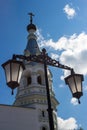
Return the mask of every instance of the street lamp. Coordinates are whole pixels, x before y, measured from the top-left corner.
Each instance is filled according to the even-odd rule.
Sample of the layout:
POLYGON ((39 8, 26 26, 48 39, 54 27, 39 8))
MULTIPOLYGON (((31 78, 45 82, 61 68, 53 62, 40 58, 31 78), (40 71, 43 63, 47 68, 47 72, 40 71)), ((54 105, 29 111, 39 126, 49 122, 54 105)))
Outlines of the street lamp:
MULTIPOLYGON (((2 65, 5 71, 7 81, 7 85, 12 89, 12 95, 13 93, 13 89, 19 86, 19 84, 23 69, 24 69, 24 65, 22 61, 23 60, 27 61, 31 61, 43 64, 44 66, 45 78, 46 84, 47 96, 48 106, 48 110, 49 122, 50 130, 54 130, 53 114, 53 110, 51 106, 51 102, 50 95, 48 79, 47 70, 47 65, 52 66, 63 69, 71 71, 71 75, 65 78, 66 85, 67 84, 68 84, 74 98, 75 96, 79 101, 79 99, 82 95, 83 91, 82 93, 82 87, 83 75, 79 74, 75 74, 72 68, 61 64, 60 65, 59 61, 57 61, 48 56, 47 52, 46 54, 46 50, 47 49, 43 48, 41 54, 37 55, 23 56, 25 55, 13 55, 13 59, 11 60, 9 60, 3 64, 2 65)), ((79 102, 80 104, 80 101, 79 102)))
POLYGON ((79 98, 83 95, 82 88, 83 75, 79 74, 75 74, 72 68, 71 72, 71 76, 70 74, 67 78, 66 76, 65 80, 66 84, 68 84, 73 96, 73 97, 77 98, 79 103, 80 103, 80 102, 79 98))
POLYGON ((72 94, 72 96, 78 99, 78 103, 80 104, 80 100, 79 100, 82 95, 83 95, 82 88, 82 82, 84 79, 83 80, 83 75, 79 74, 75 74, 72 68, 71 72, 71 76, 70 74, 69 76, 65 78, 65 83, 68 84, 72 94))
POLYGON ((14 59, 10 60, 9 60, 3 64, 2 65, 5 71, 6 78, 7 82, 7 84, 12 90, 12 95, 13 93, 13 89, 14 89, 18 86, 19 86, 21 75, 23 71, 24 67, 25 68, 22 62, 20 61, 18 61, 14 59))

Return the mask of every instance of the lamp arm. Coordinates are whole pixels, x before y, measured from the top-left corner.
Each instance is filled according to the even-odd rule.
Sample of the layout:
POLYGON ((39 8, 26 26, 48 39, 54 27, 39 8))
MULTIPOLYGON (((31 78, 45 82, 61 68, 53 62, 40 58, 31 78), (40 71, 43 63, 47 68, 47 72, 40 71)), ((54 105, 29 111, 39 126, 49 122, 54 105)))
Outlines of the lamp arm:
POLYGON ((71 72, 71 74, 75 72, 74 71, 73 68, 70 67, 59 63, 59 61, 57 61, 54 59, 53 59, 46 54, 41 53, 40 55, 32 55, 28 56, 20 55, 15 55, 14 53, 13 58, 13 59, 17 60, 15 59, 21 59, 29 61, 31 61, 44 64, 44 58, 43 58, 45 54, 45 60, 46 64, 52 66, 64 69, 72 71, 71 72))

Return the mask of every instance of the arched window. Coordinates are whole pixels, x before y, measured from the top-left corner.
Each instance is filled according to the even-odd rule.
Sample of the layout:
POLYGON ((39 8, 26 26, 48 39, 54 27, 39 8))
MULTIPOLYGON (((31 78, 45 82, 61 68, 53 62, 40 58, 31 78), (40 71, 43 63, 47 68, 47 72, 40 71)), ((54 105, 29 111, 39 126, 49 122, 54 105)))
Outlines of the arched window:
POLYGON ((41 76, 39 75, 37 78, 37 82, 40 84, 42 84, 41 76))
POLYGON ((45 117, 45 113, 46 112, 42 111, 42 117, 45 117))
POLYGON ((48 130, 48 128, 45 124, 45 126, 42 126, 40 130, 48 130))
POLYGON ((42 127, 42 130, 46 130, 46 128, 44 127, 42 127))
POLYGON ((31 77, 29 77, 31 76, 27 77, 27 83, 28 85, 31 84, 31 77))

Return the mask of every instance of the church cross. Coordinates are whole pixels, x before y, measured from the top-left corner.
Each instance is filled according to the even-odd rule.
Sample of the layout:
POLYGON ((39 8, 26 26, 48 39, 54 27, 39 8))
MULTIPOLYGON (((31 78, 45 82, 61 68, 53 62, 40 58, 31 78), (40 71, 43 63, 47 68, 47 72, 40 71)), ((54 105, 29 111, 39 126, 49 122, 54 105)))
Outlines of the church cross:
POLYGON ((32 17, 35 15, 32 13, 28 13, 29 16, 30 14, 30 24, 32 24, 32 17))

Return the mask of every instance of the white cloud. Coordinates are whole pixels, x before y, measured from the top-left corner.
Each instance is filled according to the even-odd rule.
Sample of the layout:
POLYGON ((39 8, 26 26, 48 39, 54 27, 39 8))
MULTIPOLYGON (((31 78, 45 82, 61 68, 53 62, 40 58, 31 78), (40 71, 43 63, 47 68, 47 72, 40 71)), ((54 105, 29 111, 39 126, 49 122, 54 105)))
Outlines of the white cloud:
POLYGON ((67 130, 71 129, 69 130, 73 129, 77 129, 78 127, 77 123, 75 118, 71 117, 65 120, 60 117, 58 117, 58 126, 59 130, 67 130))
POLYGON ((42 42, 42 46, 53 48, 55 51, 59 51, 60 53, 60 61, 61 63, 69 66, 74 68, 75 70, 75 72, 81 73, 85 75, 87 75, 87 60, 84 59, 87 59, 87 34, 84 32, 80 33, 79 35, 75 34, 72 35, 67 37, 68 36, 63 36, 59 38, 55 43, 53 40, 54 39, 45 40, 44 45, 42 42))
POLYGON ((59 56, 57 54, 51 53, 51 58, 57 60, 58 60, 59 56))
POLYGON ((70 66, 74 68, 76 72, 82 73, 86 75, 87 73, 87 60, 85 60, 87 57, 87 34, 83 33, 82 33, 78 35, 74 38, 71 37, 67 38, 67 44, 66 42, 65 46, 63 46, 64 51, 62 52, 60 58, 61 62, 70 66))
POLYGON ((60 83, 59 88, 64 88, 65 87, 62 83, 61 85, 60 83))
POLYGON ((42 31, 42 30, 37 28, 36 34, 37 38, 37 42, 38 42, 40 47, 42 47, 45 42, 45 40, 41 33, 42 31))
POLYGON ((76 12, 74 8, 71 8, 69 4, 65 5, 64 9, 63 9, 66 14, 68 19, 72 19, 76 14, 76 12))
POLYGON ((71 104, 76 105, 78 105, 78 100, 76 98, 72 98, 71 100, 71 104))

